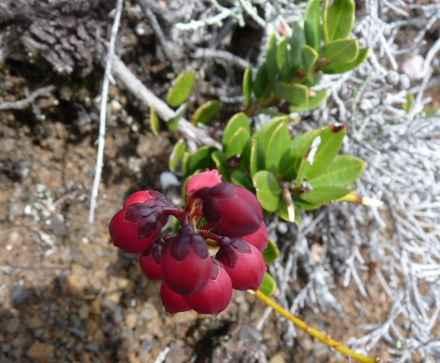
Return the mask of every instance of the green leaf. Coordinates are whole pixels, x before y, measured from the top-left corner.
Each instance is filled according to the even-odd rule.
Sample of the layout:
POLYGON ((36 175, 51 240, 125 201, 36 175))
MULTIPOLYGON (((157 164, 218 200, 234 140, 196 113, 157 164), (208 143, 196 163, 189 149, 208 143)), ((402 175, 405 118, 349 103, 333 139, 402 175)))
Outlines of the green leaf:
POLYGON ((299 24, 295 23, 292 28, 292 34, 289 39, 289 43, 290 49, 288 54, 289 64, 289 68, 291 69, 290 74, 293 77, 295 73, 302 65, 303 61, 302 56, 303 50, 305 43, 305 36, 304 31, 299 24))
POLYGON ((279 167, 280 165, 280 161, 284 154, 288 149, 292 140, 288 129, 287 122, 280 122, 272 134, 267 145, 266 154, 266 168, 276 174, 278 174, 279 167))
POLYGON ((308 203, 305 207, 307 210, 315 209, 320 205, 336 200, 344 196, 353 190, 353 184, 363 173, 365 169, 365 162, 358 158, 348 155, 336 155, 334 159, 324 173, 308 181, 312 191, 301 193, 300 198, 308 203))
POLYGON ((276 58, 277 62, 277 66, 279 70, 280 75, 282 79, 286 79, 289 75, 289 63, 288 46, 289 48, 288 39, 284 37, 283 37, 279 43, 277 49, 276 58))
POLYGON ((154 135, 159 135, 160 131, 160 120, 158 116, 156 111, 152 108, 150 108, 150 127, 154 135))
POLYGON ((248 142, 250 138, 250 131, 242 126, 236 131, 228 141, 224 143, 225 149, 225 153, 227 159, 234 156, 239 156, 242 152, 248 142))
POLYGON ((330 64, 326 66, 323 68, 323 72, 329 74, 334 74, 347 72, 356 68, 361 64, 367 59, 369 53, 369 49, 367 48, 360 48, 357 56, 353 61, 345 63, 330 64))
POLYGON ((297 106, 291 107, 291 111, 294 112, 303 112, 312 110, 319 107, 320 106, 325 102, 328 97, 328 92, 324 90, 319 90, 321 91, 311 91, 308 100, 308 104, 307 104, 303 106, 297 106))
POLYGON ((309 46, 316 50, 318 50, 320 46, 321 28, 321 0, 310 0, 308 4, 307 10, 305 16, 304 27, 306 42, 309 46))
POLYGON ((330 42, 323 46, 320 53, 320 57, 324 59, 329 64, 324 69, 329 66, 333 67, 352 62, 357 58, 359 51, 359 44, 357 40, 353 39, 341 39, 330 42))
POLYGON ((342 197, 348 193, 353 189, 348 186, 323 186, 313 190, 309 192, 303 193, 300 196, 301 199, 311 204, 308 210, 316 209, 321 205, 338 199, 342 197))
POLYGON ((227 162, 227 160, 225 156, 221 151, 217 150, 211 154, 211 157, 214 162, 216 168, 218 169, 221 174, 227 178, 229 178, 229 172, 227 162))
POLYGON ((318 54, 317 51, 307 45, 303 48, 302 56, 302 60, 305 73, 309 73, 313 71, 313 68, 318 58, 318 54))
POLYGON ((212 147, 208 146, 203 146, 197 150, 189 156, 187 163, 187 167, 186 174, 193 174, 195 171, 200 170, 207 169, 213 166, 213 162, 211 156, 211 155, 216 149, 212 147))
POLYGON ((326 42, 330 42, 334 40, 342 39, 347 37, 351 34, 353 27, 355 19, 355 4, 354 0, 333 0, 330 6, 327 6, 324 13, 324 34, 326 42))
POLYGON ((168 91, 166 99, 168 104, 173 107, 178 107, 187 100, 192 93, 196 84, 197 76, 194 71, 184 71, 177 77, 172 86, 168 91))
POLYGON ((257 139, 256 137, 252 137, 251 143, 250 156, 250 163, 249 167, 250 173, 252 177, 260 170, 264 168, 264 155, 260 154, 258 148, 257 139))
POLYGON ((180 139, 175 145, 173 148, 172 152, 169 159, 169 169, 174 172, 177 172, 182 169, 183 163, 183 159, 184 155, 187 151, 187 146, 184 140, 180 139))
POLYGON ((222 103, 216 100, 210 100, 198 107, 198 108, 193 115, 192 119, 192 123, 195 125, 202 124, 206 124, 210 122, 217 117, 222 107, 222 103))
POLYGON ((260 290, 264 295, 269 296, 270 296, 276 293, 278 288, 276 282, 272 276, 268 273, 266 272, 264 276, 263 280, 259 288, 259 292, 260 290))
POLYGON ((270 212, 274 212, 278 209, 281 197, 282 191, 276 178, 271 172, 263 170, 256 173, 253 178, 253 183, 256 190, 257 198, 261 204, 264 209, 270 212))
POLYGON ((280 251, 277 245, 274 241, 268 240, 268 244, 263 253, 263 255, 264 259, 267 264, 271 264, 277 259, 280 257, 280 251))
POLYGON ((277 82, 275 85, 275 95, 287 101, 292 105, 297 106, 304 106, 308 105, 308 101, 309 93, 308 87, 300 84, 290 84, 282 82, 277 82))
POLYGON ((362 160, 353 156, 347 155, 336 155, 333 161, 325 172, 315 178, 309 180, 309 184, 312 186, 313 190, 323 187, 350 187, 363 173, 365 169, 365 162, 362 160))
POLYGON ((244 106, 247 107, 252 103, 252 91, 253 75, 252 68, 248 67, 245 71, 243 77, 243 82, 242 82, 244 101, 244 106))
POLYGON ((238 129, 243 128, 250 132, 251 119, 250 121, 250 119, 245 113, 241 112, 232 116, 228 122, 224 131, 223 138, 223 145, 225 145, 230 142, 233 136, 238 129))
POLYGON ((309 110, 320 107, 327 99, 329 95, 329 93, 325 90, 322 90, 318 91, 313 91, 310 93, 309 100, 309 110))
POLYGON ((331 125, 323 130, 320 134, 320 142, 315 144, 314 145, 315 139, 308 151, 306 156, 303 160, 304 165, 303 176, 309 180, 313 179, 322 174, 327 170, 340 149, 344 138, 346 134, 346 128, 342 125, 331 125))
POLYGON ((259 170, 264 169, 265 165, 265 159, 267 146, 274 131, 280 123, 288 121, 288 116, 283 116, 274 118, 269 122, 263 125, 259 130, 255 132, 254 136, 256 140, 255 144, 256 158, 254 159, 258 161, 257 165, 259 166, 259 170))
POLYGON ((272 34, 269 39, 265 62, 265 67, 267 71, 268 81, 272 81, 276 79, 278 75, 277 56, 277 38, 275 33, 272 33, 272 34))
POLYGON ((324 128, 319 129, 315 129, 298 136, 294 137, 289 153, 289 161, 292 160, 291 167, 286 171, 291 175, 295 175, 297 185, 301 184, 304 176, 306 160, 306 156, 314 140, 323 132, 324 128))
POLYGON ((266 69, 265 64, 262 64, 257 71, 255 79, 253 83, 253 90, 254 94, 257 99, 260 99, 270 94, 270 90, 269 83, 268 73, 266 69))
POLYGON ((236 170, 232 171, 231 176, 231 181, 235 184, 240 185, 252 191, 253 187, 252 181, 246 173, 241 170, 236 170))
POLYGON ((281 200, 280 206, 278 210, 277 209, 277 213, 285 222, 300 224, 301 220, 301 215, 302 211, 295 203, 294 206, 294 214, 295 219, 292 221, 289 214, 287 205, 285 201, 281 200))

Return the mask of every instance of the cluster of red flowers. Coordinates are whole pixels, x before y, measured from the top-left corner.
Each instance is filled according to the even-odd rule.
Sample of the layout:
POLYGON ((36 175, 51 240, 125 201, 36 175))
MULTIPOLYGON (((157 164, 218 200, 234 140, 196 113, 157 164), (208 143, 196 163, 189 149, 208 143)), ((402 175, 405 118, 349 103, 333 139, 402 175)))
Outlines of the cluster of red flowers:
POLYGON ((147 277, 153 280, 162 280, 161 293, 162 302, 168 312, 174 313, 193 309, 199 313, 214 314, 221 312, 228 306, 234 290, 258 289, 263 279, 266 268, 262 253, 268 242, 267 228, 264 222, 262 209, 254 195, 245 188, 224 182, 216 170, 211 170, 196 175, 190 178, 186 184, 187 204, 184 210, 176 207, 160 193, 150 190, 136 192, 128 197, 122 209, 116 213, 110 223, 110 233, 114 244, 126 252, 139 253, 140 266, 147 277), (177 218, 182 226, 176 234, 167 235, 162 230, 171 215, 177 218))

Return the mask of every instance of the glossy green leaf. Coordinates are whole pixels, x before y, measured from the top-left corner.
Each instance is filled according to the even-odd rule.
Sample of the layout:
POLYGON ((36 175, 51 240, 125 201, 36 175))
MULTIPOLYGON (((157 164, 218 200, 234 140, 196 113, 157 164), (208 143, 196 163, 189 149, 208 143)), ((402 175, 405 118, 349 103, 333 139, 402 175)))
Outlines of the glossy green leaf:
POLYGON ((310 0, 308 4, 307 10, 305 16, 304 27, 306 42, 312 49, 318 50, 320 46, 321 30, 321 0, 310 0))
POLYGON ((365 161, 350 155, 336 155, 333 161, 324 173, 314 178, 309 180, 309 183, 314 190, 323 187, 350 187, 355 181, 361 177, 365 169, 365 161))
POLYGON ((357 58, 359 51, 359 44, 357 40, 353 39, 340 39, 328 43, 321 48, 320 57, 326 60, 329 64, 325 67, 334 67, 343 64, 349 63, 353 61, 357 58))
POLYGON ((290 84, 282 82, 277 82, 275 85, 275 95, 287 101, 292 105, 297 106, 304 106, 308 105, 309 90, 308 87, 301 84, 290 84))
POLYGON ((323 68, 323 72, 329 74, 335 74, 347 72, 356 68, 361 64, 367 59, 369 53, 369 49, 367 48, 360 48, 356 58, 353 61, 345 63, 338 63, 330 64, 326 66, 323 68))
POLYGON ((263 280, 259 288, 259 292, 260 290, 264 295, 269 296, 270 296, 276 293, 278 288, 276 282, 272 276, 268 273, 266 272, 264 276, 263 280))
POLYGON ((217 118, 220 112, 222 105, 222 103, 216 100, 210 100, 199 106, 193 115, 192 119, 192 123, 195 125, 202 124, 206 124, 217 118))
POLYGON ((167 95, 166 100, 169 105, 173 107, 178 107, 187 100, 192 93, 196 84, 197 76, 194 71, 184 71, 178 76, 171 87, 168 91, 167 95))
POLYGON ((282 191, 278 182, 275 176, 271 172, 263 170, 256 173, 253 178, 253 183, 256 190, 257 198, 261 204, 264 209, 270 212, 274 212, 278 209, 281 197, 282 191))
POLYGON ((250 138, 250 131, 243 127, 237 130, 228 141, 224 143, 225 149, 225 153, 227 159, 234 156, 239 156, 242 152, 248 142, 250 138))
POLYGON ((274 241, 268 240, 268 244, 263 253, 263 255, 264 259, 267 264, 271 264, 277 260, 280 256, 280 251, 277 245, 274 241))
POLYGON ((265 67, 267 72, 268 80, 272 81, 276 79, 278 75, 277 56, 277 38, 275 33, 272 33, 272 34, 269 39, 265 62, 265 67))
POLYGON ((182 168, 184 155, 187 151, 187 146, 184 140, 180 139, 174 146, 171 154, 169 160, 169 169, 174 172, 179 172, 182 168))
POLYGON ((233 183, 244 187, 251 190, 253 189, 253 186, 252 181, 246 173, 241 170, 237 169, 233 171, 232 172, 230 178, 233 183))
POLYGON ((280 161, 284 154, 289 148, 290 144, 292 140, 290 133, 288 129, 287 122, 280 122, 272 134, 267 145, 266 153, 265 164, 267 170, 271 171, 277 175, 280 165, 280 161))
POLYGON ((324 34, 326 42, 330 42, 334 40, 342 39, 347 37, 351 34, 353 27, 355 19, 355 4, 354 0, 333 0, 330 5, 326 7, 324 14, 324 34))
POLYGON ((232 116, 228 122, 224 131, 223 140, 223 144, 225 145, 230 142, 233 136, 238 129, 243 128, 250 132, 250 128, 251 122, 250 118, 244 113, 240 112, 232 116))
POLYGON ((331 125, 322 131, 319 136, 320 140, 314 139, 310 147, 304 160, 304 177, 310 180, 322 174, 327 170, 342 146, 343 140, 346 134, 346 128, 342 125, 331 125))
POLYGON ((160 131, 160 120, 158 116, 156 111, 152 108, 150 108, 150 127, 154 135, 159 135, 160 131))
POLYGON ((252 91, 253 75, 252 68, 248 67, 245 71, 243 75, 243 80, 242 84, 244 100, 244 106, 247 107, 252 103, 252 91))
POLYGON ((212 147, 208 146, 203 146, 190 155, 187 164, 187 171, 186 169, 187 174, 191 174, 198 170, 201 170, 211 168, 213 165, 213 161, 211 155, 216 149, 212 147))

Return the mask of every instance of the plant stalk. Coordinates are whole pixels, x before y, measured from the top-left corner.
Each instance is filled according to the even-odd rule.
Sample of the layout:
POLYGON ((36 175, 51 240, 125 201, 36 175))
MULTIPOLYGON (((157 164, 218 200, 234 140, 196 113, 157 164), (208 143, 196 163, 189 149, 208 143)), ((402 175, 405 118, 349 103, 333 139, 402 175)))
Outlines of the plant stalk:
POLYGON ((296 327, 331 348, 332 348, 343 355, 361 363, 378 363, 379 359, 375 357, 370 357, 354 351, 343 343, 335 340, 325 333, 309 325, 298 317, 292 314, 276 302, 275 300, 258 290, 254 292, 258 299, 275 310, 278 313, 293 323, 296 327))

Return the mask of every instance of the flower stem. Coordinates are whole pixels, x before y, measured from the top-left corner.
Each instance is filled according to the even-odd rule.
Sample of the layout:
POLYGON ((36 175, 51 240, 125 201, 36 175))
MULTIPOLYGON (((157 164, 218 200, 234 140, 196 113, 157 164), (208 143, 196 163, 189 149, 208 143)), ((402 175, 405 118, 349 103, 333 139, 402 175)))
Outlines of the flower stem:
POLYGON ((354 351, 343 343, 333 339, 325 333, 315 328, 308 325, 308 324, 285 309, 270 297, 257 290, 255 294, 259 300, 271 307, 278 313, 286 318, 294 324, 295 326, 329 347, 334 349, 343 355, 349 357, 354 360, 361 363, 375 363, 379 362, 379 359, 374 357, 370 357, 354 351))

